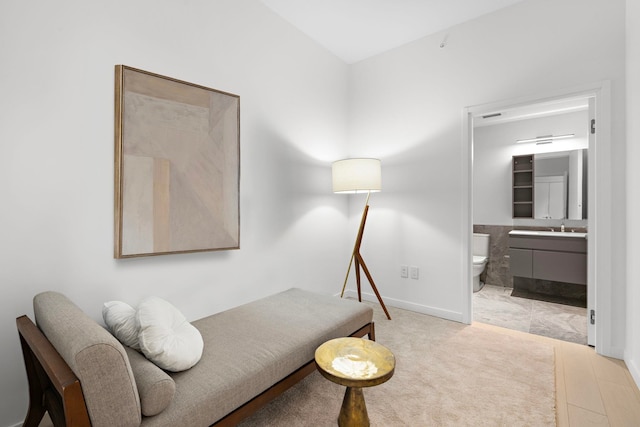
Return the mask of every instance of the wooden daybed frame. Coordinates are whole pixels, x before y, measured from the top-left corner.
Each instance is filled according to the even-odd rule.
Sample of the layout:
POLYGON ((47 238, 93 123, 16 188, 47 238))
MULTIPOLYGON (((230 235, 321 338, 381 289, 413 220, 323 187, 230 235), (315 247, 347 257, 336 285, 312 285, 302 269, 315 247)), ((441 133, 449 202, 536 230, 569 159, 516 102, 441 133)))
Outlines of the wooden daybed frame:
MULTIPOLYGON (((27 315, 23 315, 16 319, 29 385, 29 406, 23 427, 37 427, 47 411, 55 426, 80 427, 91 426, 79 379, 45 336, 27 315)), ((233 426, 254 413, 315 370, 315 361, 311 360, 283 379, 213 424, 220 427, 233 426)), ((354 337, 368 336, 370 340, 375 340, 375 323, 371 322, 350 335, 354 337)))

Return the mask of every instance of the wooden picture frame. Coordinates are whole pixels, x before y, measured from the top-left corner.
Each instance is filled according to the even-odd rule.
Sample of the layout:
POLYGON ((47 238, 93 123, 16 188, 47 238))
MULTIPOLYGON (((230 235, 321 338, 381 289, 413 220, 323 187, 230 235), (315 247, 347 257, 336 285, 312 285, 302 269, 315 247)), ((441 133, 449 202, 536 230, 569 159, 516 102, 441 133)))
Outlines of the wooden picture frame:
POLYGON ((236 95, 122 65, 115 65, 115 230, 114 258, 122 258, 192 252, 239 249, 240 229, 239 189, 240 177, 240 98, 236 95))

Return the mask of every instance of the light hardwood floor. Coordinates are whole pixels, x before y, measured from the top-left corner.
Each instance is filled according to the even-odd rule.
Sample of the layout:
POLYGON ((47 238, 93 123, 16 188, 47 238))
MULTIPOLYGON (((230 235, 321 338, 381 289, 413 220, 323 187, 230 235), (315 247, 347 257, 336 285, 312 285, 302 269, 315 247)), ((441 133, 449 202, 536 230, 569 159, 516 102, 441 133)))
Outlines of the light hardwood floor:
POLYGON ((556 390, 556 418, 558 427, 608 426, 612 427, 625 426, 640 426, 640 392, 623 361, 598 355, 591 347, 503 328, 474 321, 473 326, 501 333, 546 343, 553 346, 555 350, 556 390))

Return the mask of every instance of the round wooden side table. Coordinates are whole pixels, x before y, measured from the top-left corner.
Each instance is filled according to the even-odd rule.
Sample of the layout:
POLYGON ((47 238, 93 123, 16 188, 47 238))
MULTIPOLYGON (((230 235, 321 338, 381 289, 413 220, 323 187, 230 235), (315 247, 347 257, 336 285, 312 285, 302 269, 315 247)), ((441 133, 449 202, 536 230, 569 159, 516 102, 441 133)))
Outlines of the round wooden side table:
POLYGON ((389 349, 373 341, 360 338, 347 337, 330 340, 318 347, 315 353, 315 362, 320 373, 326 378, 333 382, 347 387, 338 419, 339 427, 356 426, 370 426, 362 388, 378 385, 385 382, 393 376, 395 365, 395 357, 389 349))

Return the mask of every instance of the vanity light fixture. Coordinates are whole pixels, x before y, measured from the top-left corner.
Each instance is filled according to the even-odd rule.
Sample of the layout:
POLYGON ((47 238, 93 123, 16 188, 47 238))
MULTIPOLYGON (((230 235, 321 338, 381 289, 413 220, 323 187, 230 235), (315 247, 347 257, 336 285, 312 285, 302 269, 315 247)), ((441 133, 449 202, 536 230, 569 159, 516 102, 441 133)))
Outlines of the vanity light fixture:
POLYGON ((562 135, 550 135, 540 136, 533 138, 516 140, 516 143, 527 143, 534 142, 537 144, 541 144, 550 143, 554 140, 564 139, 571 138, 575 136, 575 134, 566 134, 562 135))

